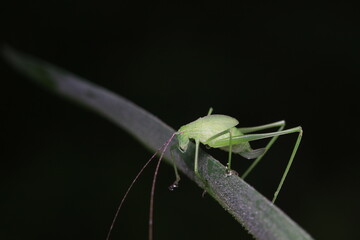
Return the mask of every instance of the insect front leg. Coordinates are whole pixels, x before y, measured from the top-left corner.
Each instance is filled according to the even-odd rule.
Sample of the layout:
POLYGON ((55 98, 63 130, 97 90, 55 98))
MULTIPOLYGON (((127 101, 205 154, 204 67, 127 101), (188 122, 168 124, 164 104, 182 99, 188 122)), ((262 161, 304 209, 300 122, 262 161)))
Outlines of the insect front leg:
POLYGON ((198 171, 198 155, 200 142, 197 138, 195 141, 195 153, 194 168, 194 172, 197 177, 201 178, 201 177, 198 171))
POLYGON ((173 150, 176 149, 176 145, 172 145, 170 149, 170 154, 173 165, 174 170, 176 179, 173 184, 169 186, 169 190, 173 191, 174 189, 178 187, 180 179, 181 179, 179 174, 178 171, 177 166, 176 166, 173 154, 173 150))

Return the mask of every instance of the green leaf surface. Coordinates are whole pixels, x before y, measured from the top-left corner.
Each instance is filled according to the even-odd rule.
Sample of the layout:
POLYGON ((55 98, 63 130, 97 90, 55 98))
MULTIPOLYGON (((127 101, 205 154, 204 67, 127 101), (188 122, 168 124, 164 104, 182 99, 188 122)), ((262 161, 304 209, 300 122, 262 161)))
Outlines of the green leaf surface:
MULTIPOLYGON (((18 52, 8 47, 3 47, 3 56, 16 70, 43 87, 57 94, 67 98, 95 111, 127 131, 154 153, 175 131, 155 116, 126 99, 108 90, 89 82, 66 71, 45 62, 18 52)), ((293 221, 283 212, 240 178, 234 175, 226 176, 226 169, 221 163, 205 152, 200 149, 199 156, 199 173, 205 179, 206 184, 196 179, 193 172, 194 150, 194 144, 190 144, 188 151, 184 154, 178 151, 174 151, 174 159, 180 171, 194 181, 205 190, 257 239, 263 240, 288 239, 312 239, 312 237, 293 221)), ((170 155, 168 150, 165 154, 165 160, 170 164, 170 155)), ((171 144, 178 144, 175 138, 171 144)))

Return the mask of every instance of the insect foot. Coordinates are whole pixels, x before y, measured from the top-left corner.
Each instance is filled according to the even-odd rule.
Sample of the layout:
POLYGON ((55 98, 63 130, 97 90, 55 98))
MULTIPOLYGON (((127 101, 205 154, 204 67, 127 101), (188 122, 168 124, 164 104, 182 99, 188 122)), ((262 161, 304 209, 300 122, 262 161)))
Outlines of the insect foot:
POLYGON ((175 183, 174 183, 167 188, 171 191, 173 191, 180 186, 179 185, 176 181, 175 183))
POLYGON ((205 189, 202 194, 202 198, 204 198, 207 193, 207 191, 205 189))
POLYGON ((233 175, 234 175, 238 176, 239 174, 234 170, 226 168, 226 177, 233 175))

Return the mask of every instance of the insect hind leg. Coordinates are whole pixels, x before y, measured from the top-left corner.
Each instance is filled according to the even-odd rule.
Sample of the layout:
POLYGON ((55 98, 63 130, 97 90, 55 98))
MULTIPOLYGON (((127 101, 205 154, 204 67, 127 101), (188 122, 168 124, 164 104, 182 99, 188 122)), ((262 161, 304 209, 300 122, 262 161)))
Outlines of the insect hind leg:
POLYGON ((291 166, 302 138, 303 131, 301 127, 299 127, 301 126, 285 130, 274 132, 259 134, 250 134, 242 136, 236 138, 237 141, 252 141, 277 136, 284 135, 292 133, 298 133, 298 137, 297 139, 291 155, 285 170, 275 193, 272 202, 274 203, 281 189, 287 175, 291 166))
MULTIPOLYGON (((280 121, 272 123, 253 127, 243 128, 238 129, 243 133, 249 133, 275 127, 279 127, 277 131, 278 132, 282 131, 284 129, 285 125, 285 121, 280 121)), ((255 161, 253 162, 243 174, 240 178, 245 179, 248 175, 255 167, 260 162, 267 152, 275 142, 277 140, 278 136, 273 136, 269 142, 266 146, 263 153, 257 157, 255 161)))

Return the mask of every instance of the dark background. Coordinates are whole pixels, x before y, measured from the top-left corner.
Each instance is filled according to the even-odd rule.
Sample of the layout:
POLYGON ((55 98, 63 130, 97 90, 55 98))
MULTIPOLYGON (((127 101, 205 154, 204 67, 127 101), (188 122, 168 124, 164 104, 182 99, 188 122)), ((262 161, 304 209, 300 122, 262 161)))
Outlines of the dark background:
MULTIPOLYGON (((300 125, 304 128, 304 136, 293 166, 277 202, 280 208, 317 239, 360 239, 358 226, 359 198, 359 100, 360 54, 359 9, 349 3, 297 2, 287 4, 252 1, 240 2, 236 5, 212 4, 206 1, 188 4, 178 1, 171 3, 146 3, 131 1, 46 1, 3 2, 0 9, 1 42, 60 66, 126 97, 159 117, 175 129, 206 114, 210 105, 218 112, 238 118, 241 126, 252 126, 285 119, 289 128, 300 125)), ((0 204, 0 239, 104 239, 119 200, 135 175, 151 154, 129 135, 106 120, 74 104, 52 95, 24 79, 1 60, 1 135, 3 142, 1 149, 0 204)), ((161 169, 156 195, 155 218, 155 239, 252 239, 239 224, 208 196, 201 198, 201 189, 184 177, 180 188, 172 193, 166 188, 174 179, 172 168, 164 164, 161 169)), ((148 169, 131 193, 115 227, 112 239, 146 239, 149 196, 153 168, 148 169)), ((280 138, 257 169, 247 178, 248 182, 266 196, 271 199, 295 142, 296 134, 280 138)), ((250 162, 237 156, 233 167, 241 173, 250 162)), ((218 158, 227 161, 226 152, 210 151, 218 158)), ((265 142, 257 142, 254 146, 263 146, 265 142)))

